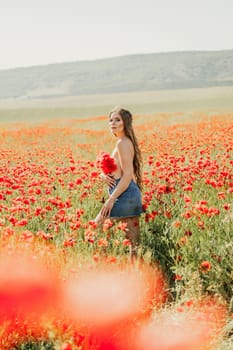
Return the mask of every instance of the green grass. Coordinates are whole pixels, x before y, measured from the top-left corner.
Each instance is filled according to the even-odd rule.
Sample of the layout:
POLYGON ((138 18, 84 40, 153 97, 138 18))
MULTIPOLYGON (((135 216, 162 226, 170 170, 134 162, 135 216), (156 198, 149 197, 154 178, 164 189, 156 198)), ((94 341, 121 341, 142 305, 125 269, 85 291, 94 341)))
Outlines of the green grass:
POLYGON ((105 115, 116 105, 122 105, 131 110, 133 114, 139 114, 144 116, 148 114, 169 113, 181 112, 186 113, 204 112, 209 114, 224 113, 228 113, 233 111, 233 87, 218 87, 214 88, 207 88, 180 90, 162 90, 143 92, 112 94, 73 96, 54 99, 44 99, 14 100, 0 101, 0 122, 17 122, 21 121, 30 122, 39 122, 51 119, 87 118, 92 116, 105 115))

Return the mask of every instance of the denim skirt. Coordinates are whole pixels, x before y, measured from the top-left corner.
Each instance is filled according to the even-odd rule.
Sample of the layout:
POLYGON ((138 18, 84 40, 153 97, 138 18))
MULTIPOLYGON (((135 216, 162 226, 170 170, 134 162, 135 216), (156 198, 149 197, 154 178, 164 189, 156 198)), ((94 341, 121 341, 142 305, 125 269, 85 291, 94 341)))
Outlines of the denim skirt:
MULTIPOLYGON (((110 217, 115 218, 131 217, 138 216, 143 212, 142 203, 141 192, 137 184, 132 180, 131 181, 128 187, 116 200, 112 209, 110 213, 110 217)), ((114 186, 109 188, 109 194, 111 195, 114 190, 118 184, 120 180, 120 178, 116 179, 116 183, 114 186)))

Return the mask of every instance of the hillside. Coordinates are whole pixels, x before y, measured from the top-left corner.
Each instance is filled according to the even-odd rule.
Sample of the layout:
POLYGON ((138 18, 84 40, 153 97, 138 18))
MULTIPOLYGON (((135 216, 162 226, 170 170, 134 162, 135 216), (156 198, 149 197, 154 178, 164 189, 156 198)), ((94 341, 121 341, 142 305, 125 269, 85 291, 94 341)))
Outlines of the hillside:
POLYGON ((233 85, 233 50, 227 50, 223 51, 202 51, 178 52, 147 54, 141 54, 94 60, 95 61, 83 61, 45 65, 5 70, 0 70, 0 99, 18 98, 41 98, 98 94, 102 94, 171 89, 184 89, 233 85))

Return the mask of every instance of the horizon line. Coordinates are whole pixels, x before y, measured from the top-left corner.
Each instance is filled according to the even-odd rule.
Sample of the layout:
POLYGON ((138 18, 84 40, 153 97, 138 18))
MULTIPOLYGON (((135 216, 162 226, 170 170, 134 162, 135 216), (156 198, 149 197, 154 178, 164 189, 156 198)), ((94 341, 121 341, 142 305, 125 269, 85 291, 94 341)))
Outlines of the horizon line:
POLYGON ((78 59, 74 60, 66 61, 43 63, 22 66, 18 66, 7 68, 0 68, 0 72, 5 71, 34 68, 38 67, 43 67, 53 65, 65 64, 69 64, 81 62, 94 62, 104 60, 112 59, 130 56, 148 55, 159 54, 168 54, 181 53, 202 52, 206 53, 209 52, 231 51, 233 50, 233 48, 229 49, 230 48, 226 49, 221 49, 203 50, 201 49, 183 50, 159 51, 157 52, 150 52, 142 53, 144 52, 138 53, 123 54, 112 56, 107 56, 99 58, 85 59, 78 60, 78 59))

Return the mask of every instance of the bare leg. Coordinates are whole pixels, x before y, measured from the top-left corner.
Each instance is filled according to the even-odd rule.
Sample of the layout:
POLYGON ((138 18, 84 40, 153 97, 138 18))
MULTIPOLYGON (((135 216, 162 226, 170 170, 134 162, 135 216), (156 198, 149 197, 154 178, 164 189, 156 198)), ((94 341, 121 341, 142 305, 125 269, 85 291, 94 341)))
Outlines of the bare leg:
POLYGON ((131 244, 131 257, 137 257, 137 249, 140 242, 140 231, 139 222, 139 218, 138 216, 136 217, 131 217, 122 219, 121 221, 127 223, 127 225, 126 238, 130 240, 131 244))
MULTIPOLYGON (((130 253, 132 260, 133 261, 137 256, 137 249, 140 242, 140 233, 139 220, 139 216, 135 216, 137 217, 132 217, 117 219, 117 221, 120 221, 128 224, 127 225, 126 237, 131 243, 131 249, 130 253)), ((103 225, 104 221, 105 220, 101 214, 101 212, 100 211, 94 220, 97 224, 99 226, 103 225)), ((114 223, 115 219, 110 218, 114 223)))
POLYGON ((102 215, 101 216, 101 212, 100 211, 94 220, 94 222, 98 225, 102 225, 104 223, 104 219, 102 215))

